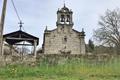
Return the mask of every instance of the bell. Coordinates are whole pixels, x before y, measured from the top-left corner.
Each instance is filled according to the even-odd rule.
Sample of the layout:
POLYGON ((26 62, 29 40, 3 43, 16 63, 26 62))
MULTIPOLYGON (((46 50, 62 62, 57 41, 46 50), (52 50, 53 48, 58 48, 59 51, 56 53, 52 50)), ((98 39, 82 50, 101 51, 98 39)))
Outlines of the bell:
POLYGON ((61 22, 64 22, 66 20, 63 18, 61 18, 61 22))

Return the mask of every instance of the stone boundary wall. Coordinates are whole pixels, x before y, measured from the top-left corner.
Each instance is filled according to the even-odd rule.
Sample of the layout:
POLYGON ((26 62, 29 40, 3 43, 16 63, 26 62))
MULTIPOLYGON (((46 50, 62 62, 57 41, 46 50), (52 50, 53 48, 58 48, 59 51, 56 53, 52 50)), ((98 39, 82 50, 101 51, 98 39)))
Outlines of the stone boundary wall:
POLYGON ((76 60, 80 62, 81 62, 84 61, 82 62, 86 61, 92 63, 105 63, 115 58, 115 56, 107 55, 108 54, 94 55, 88 55, 74 54, 62 55, 64 54, 51 54, 53 55, 49 54, 42 54, 38 56, 37 57, 36 59, 38 63, 47 62, 45 63, 54 64, 58 64, 62 62, 64 63, 66 61, 76 60))
POLYGON ((9 56, 0 57, 0 60, 1 64, 0 65, 5 64, 3 65, 10 64, 22 64, 31 65, 35 65, 37 63, 41 63, 45 62, 51 64, 58 64, 62 62, 64 63, 65 61, 74 59, 75 60, 81 61, 84 60, 91 62, 106 62, 113 59, 117 57, 119 58, 120 56, 116 56, 105 54, 103 54, 99 55, 101 54, 97 55, 88 55, 74 54, 39 54, 41 55, 37 55, 36 59, 33 55, 27 55, 22 57, 24 58, 22 58, 19 56, 13 56, 7 55, 9 56))

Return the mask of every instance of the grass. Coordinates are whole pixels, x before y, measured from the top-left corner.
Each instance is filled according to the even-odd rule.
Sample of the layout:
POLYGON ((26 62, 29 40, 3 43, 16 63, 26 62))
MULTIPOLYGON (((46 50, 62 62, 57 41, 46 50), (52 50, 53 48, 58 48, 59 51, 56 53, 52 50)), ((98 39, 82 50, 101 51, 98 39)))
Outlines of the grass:
POLYGON ((52 65, 46 61, 44 61, 40 63, 36 66, 35 67, 22 65, 18 64, 19 65, 8 65, 5 67, 1 67, 0 70, 0 80, 120 80, 120 59, 115 59, 111 61, 105 62, 91 62, 87 60, 81 59, 70 59, 72 60, 67 60, 62 64, 58 64, 56 65, 52 64, 52 65))

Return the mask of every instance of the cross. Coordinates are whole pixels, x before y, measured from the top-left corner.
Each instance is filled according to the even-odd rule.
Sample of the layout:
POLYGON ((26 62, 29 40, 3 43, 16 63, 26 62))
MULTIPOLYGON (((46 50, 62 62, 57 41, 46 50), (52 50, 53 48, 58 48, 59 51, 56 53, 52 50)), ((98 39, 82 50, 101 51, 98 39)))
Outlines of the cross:
POLYGON ((64 8, 65 6, 65 0, 64 1, 64 8))
POLYGON ((23 21, 21 21, 17 24, 21 24, 19 26, 21 31, 22 25, 23 24, 25 24, 21 22, 23 21))

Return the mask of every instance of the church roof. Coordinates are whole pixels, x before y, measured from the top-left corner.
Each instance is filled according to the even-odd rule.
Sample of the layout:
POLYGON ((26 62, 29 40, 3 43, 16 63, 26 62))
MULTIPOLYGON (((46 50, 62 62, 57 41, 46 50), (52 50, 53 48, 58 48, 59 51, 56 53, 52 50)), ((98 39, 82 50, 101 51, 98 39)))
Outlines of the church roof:
POLYGON ((74 29, 72 29, 74 32, 79 33, 82 35, 80 36, 85 36, 85 32, 84 31, 80 32, 74 29))

